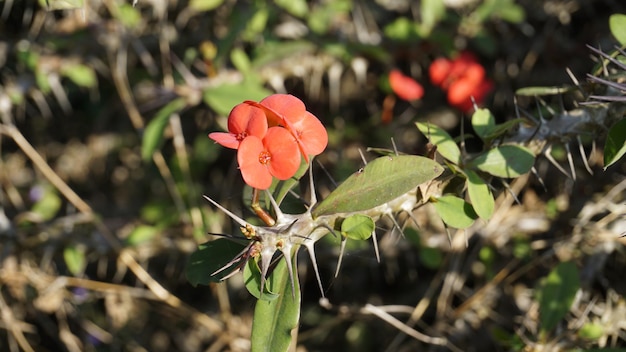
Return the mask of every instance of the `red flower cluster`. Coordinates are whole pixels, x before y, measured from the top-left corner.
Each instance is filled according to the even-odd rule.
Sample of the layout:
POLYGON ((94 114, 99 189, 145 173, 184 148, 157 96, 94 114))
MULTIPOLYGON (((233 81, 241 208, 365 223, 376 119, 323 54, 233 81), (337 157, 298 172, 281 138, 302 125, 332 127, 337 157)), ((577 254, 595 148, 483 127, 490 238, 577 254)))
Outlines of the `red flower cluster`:
POLYGON ((463 52, 453 60, 445 58, 438 58, 430 65, 429 70, 430 79, 433 84, 438 86, 447 92, 448 101, 450 105, 464 112, 469 111, 473 106, 472 97, 477 104, 480 104, 493 87, 493 82, 486 78, 485 74, 485 70, 472 53, 468 52, 463 52))
POLYGON ((397 69, 393 69, 389 74, 389 83, 393 91, 396 95, 402 99, 409 101, 421 99, 424 94, 424 90, 422 86, 416 81, 412 78, 403 74, 397 69))
POLYGON ((307 111, 303 102, 294 96, 285 94, 274 94, 259 102, 247 101, 237 105, 231 111, 228 118, 228 133, 220 132, 209 133, 209 137, 222 146, 238 150, 237 155, 238 164, 245 182, 252 187, 259 189, 268 189, 272 182, 272 176, 284 181, 293 176, 299 167, 302 155, 308 163, 310 156, 318 155, 324 150, 328 142, 328 136, 326 130, 317 117, 307 111))

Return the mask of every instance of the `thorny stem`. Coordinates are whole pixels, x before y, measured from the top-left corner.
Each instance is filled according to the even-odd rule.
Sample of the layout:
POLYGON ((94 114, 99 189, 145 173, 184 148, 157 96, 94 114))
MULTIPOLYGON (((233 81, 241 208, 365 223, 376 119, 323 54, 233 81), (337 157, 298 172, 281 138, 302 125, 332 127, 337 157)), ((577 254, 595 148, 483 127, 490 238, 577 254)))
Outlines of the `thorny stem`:
POLYGON ((258 189, 253 188, 251 207, 255 214, 268 226, 273 226, 276 224, 276 220, 260 206, 259 197, 260 193, 258 189))

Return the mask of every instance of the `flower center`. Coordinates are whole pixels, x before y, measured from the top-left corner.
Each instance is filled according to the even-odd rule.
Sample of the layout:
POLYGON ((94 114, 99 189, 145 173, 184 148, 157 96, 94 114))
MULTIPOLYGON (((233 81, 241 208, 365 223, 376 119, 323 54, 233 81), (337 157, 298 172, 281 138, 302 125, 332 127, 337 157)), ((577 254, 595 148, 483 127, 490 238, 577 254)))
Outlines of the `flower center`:
POLYGON ((244 131, 239 133, 235 136, 238 141, 241 141, 247 137, 248 135, 247 131, 244 131))
POLYGON ((262 151, 259 155, 259 159, 258 159, 261 164, 265 165, 269 163, 271 159, 271 155, 270 153, 266 151, 262 151))

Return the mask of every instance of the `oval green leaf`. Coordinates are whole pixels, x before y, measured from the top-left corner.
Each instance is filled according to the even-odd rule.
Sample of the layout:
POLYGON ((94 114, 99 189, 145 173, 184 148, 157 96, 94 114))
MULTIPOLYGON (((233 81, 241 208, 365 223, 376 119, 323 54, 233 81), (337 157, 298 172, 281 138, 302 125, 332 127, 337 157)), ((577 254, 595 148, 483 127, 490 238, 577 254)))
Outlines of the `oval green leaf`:
POLYGON ((475 172, 471 170, 465 170, 467 178, 467 185, 469 197, 473 207, 478 216, 486 220, 490 219, 494 210, 495 202, 492 194, 486 182, 475 172))
POLYGON ((418 128, 429 140, 433 144, 437 146, 437 150, 444 158, 457 165, 461 163, 461 153, 459 148, 455 142, 447 132, 434 124, 417 122, 416 124, 418 128))
POLYGON ((140 225, 133 229, 129 236, 125 240, 125 244, 131 246, 136 246, 149 241, 159 234, 159 231, 157 227, 146 225, 140 225))
POLYGON ((272 92, 264 88, 260 83, 253 80, 247 80, 237 84, 224 84, 219 86, 206 89, 203 93, 203 100, 208 105, 217 113, 224 116, 228 115, 233 107, 243 101, 248 100, 258 101, 273 93, 272 92))
POLYGON ((477 110, 473 113, 471 122, 475 132, 482 140, 486 140, 495 126, 495 118, 488 109, 481 108, 477 110))
POLYGON ((604 151, 604 160, 605 170, 616 162, 623 157, 626 152, 626 119, 622 119, 610 128, 605 144, 604 151))
POLYGON ((369 238, 374 230, 375 226, 374 222, 371 217, 365 215, 359 214, 354 214, 344 219, 341 224, 341 232, 343 236, 351 239, 358 240, 365 240, 369 238))
POLYGON ((539 307, 541 327, 540 330, 545 333, 553 330, 569 311, 580 286, 580 282, 578 270, 576 266, 573 262, 564 262, 559 264, 551 271, 548 276, 542 279, 539 287, 536 292, 536 296, 539 303, 539 307))
POLYGON ((149 122, 144 131, 142 143, 142 157, 145 162, 151 159, 153 154, 163 140, 163 133, 170 119, 171 115, 181 110, 187 105, 183 98, 179 98, 172 101, 159 110, 154 118, 149 122))
POLYGON ((612 14, 609 19, 609 24, 612 35, 615 37, 622 46, 626 46, 626 15, 622 14, 612 14))
POLYGON ((472 160, 468 165, 469 168, 475 168, 488 173, 494 176, 505 178, 513 178, 518 177, 530 171, 534 163, 535 158, 532 152, 525 147, 514 145, 506 145, 494 148, 482 153, 472 160))
POLYGON ((238 262, 228 268, 212 276, 212 274, 229 264, 247 247, 247 245, 224 238, 220 238, 200 245, 197 251, 191 254, 185 270, 188 281, 194 286, 199 284, 206 285, 212 282, 220 282, 224 277, 237 270, 238 262))
POLYGON ((247 264, 244 268, 243 273, 244 283, 249 293, 259 300, 269 301, 277 299, 280 295, 276 293, 269 291, 269 289, 271 286, 270 281, 274 279, 273 274, 274 272, 269 276, 264 287, 264 291, 262 295, 260 291, 261 281, 261 272, 259 268, 258 264, 256 260, 249 260, 247 264))
POLYGON ((434 200, 433 204, 438 214, 448 226, 460 229, 466 228, 472 225, 477 217, 478 217, 473 208, 472 205, 460 198, 452 195, 445 195, 434 200))
POLYGON ((63 256, 68 269, 72 275, 77 276, 82 273, 86 265, 86 260, 84 251, 77 246, 69 246, 64 249, 63 256))
POLYGON ((288 269, 284 259, 279 262, 271 275, 272 279, 266 282, 269 291, 279 293, 279 297, 271 301, 258 300, 255 307, 252 329, 251 342, 251 352, 260 352, 287 351, 292 340, 291 335, 292 330, 297 327, 300 313, 301 292, 296 269, 297 267, 294 259, 298 257, 293 255, 294 261, 292 267, 295 269, 292 275, 294 279, 294 288, 293 295, 288 269))
POLYGON ((370 209, 390 201, 411 190, 421 184, 431 180, 443 173, 443 167, 431 159, 413 155, 400 155, 398 156, 386 156, 380 157, 370 162, 365 167, 352 175, 312 210, 312 217, 325 215, 361 211, 370 209))

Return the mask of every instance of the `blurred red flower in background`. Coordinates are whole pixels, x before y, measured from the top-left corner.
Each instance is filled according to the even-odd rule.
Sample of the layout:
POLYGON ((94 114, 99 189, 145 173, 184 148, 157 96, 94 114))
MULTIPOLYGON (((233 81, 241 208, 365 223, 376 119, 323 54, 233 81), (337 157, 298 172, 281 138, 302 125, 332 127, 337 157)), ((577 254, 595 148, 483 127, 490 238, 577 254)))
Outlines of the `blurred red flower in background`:
POLYGON ((468 112, 473 106, 472 97, 477 105, 481 104, 485 97, 493 89, 493 82, 486 78, 484 67, 478 62, 476 57, 471 52, 462 52, 459 56, 452 60, 445 58, 439 58, 433 61, 429 68, 429 75, 432 83, 438 86, 447 92, 448 103, 452 106, 464 112, 468 112))
POLYGON ((396 95, 402 99, 409 101, 421 99, 424 94, 424 89, 417 81, 410 77, 403 74, 397 69, 392 69, 389 74, 389 81, 391 88, 396 95))

